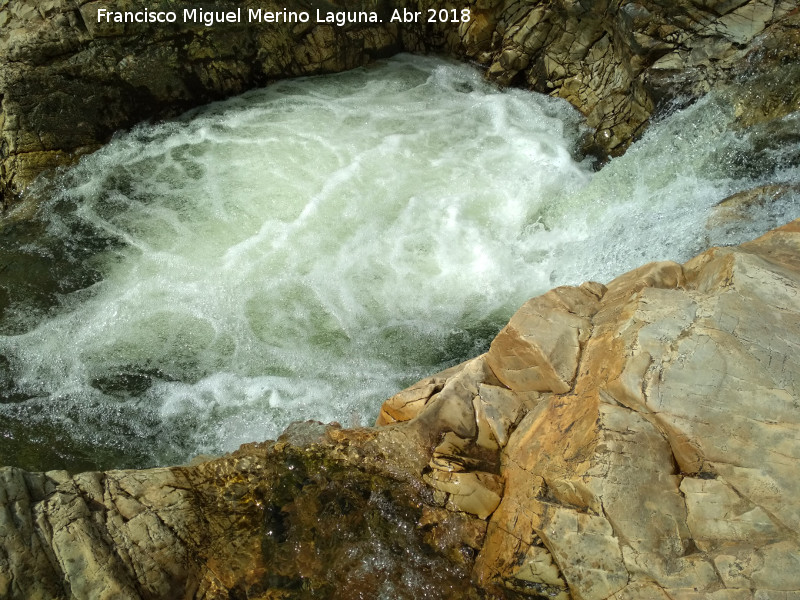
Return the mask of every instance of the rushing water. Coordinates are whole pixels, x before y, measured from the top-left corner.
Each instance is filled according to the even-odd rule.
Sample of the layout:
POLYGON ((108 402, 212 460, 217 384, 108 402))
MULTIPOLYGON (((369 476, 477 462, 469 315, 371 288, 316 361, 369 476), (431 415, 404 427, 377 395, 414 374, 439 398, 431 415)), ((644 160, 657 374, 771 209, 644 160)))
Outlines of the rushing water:
POLYGON ((685 260, 711 243, 735 243, 799 215, 797 194, 762 208, 743 226, 706 228, 710 207, 732 193, 765 183, 798 181, 797 141, 773 147, 730 129, 731 110, 723 98, 710 97, 658 124, 624 156, 594 174, 588 162, 575 162, 572 152, 581 134, 580 118, 566 103, 517 90, 498 91, 469 67, 429 58, 400 57, 373 67, 340 75, 283 82, 194 112, 175 122, 137 127, 37 190, 52 197, 35 220, 4 232, 2 253, 7 289, 0 344, 0 461, 32 468, 138 466, 186 461, 192 454, 228 451, 244 442, 276 436, 291 421, 310 418, 352 425, 372 423, 382 399, 418 378, 480 352, 523 300, 555 285, 607 279, 651 259, 685 260))

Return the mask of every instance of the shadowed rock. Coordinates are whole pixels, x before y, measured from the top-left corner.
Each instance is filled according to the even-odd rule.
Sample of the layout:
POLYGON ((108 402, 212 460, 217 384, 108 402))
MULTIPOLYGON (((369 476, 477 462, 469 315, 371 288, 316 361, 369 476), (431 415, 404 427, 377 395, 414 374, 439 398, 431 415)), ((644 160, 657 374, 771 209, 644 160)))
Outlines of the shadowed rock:
POLYGON ((6 0, 0 2, 0 191, 10 200, 43 170, 74 161, 81 154, 95 150, 119 130, 144 120, 173 116, 189 108, 260 86, 278 78, 340 71, 360 66, 375 58, 400 51, 397 27, 386 23, 358 23, 342 27, 316 23, 316 6, 325 14, 328 9, 377 12, 386 17, 385 3, 351 0, 338 7, 322 1, 295 4, 290 10, 306 10, 312 15, 308 23, 247 23, 248 8, 281 12, 285 6, 276 2, 234 2, 226 0, 213 4, 216 11, 242 10, 242 23, 218 23, 208 28, 202 23, 183 23, 183 11, 209 5, 183 0, 159 6, 140 0, 121 0, 113 2, 6 0), (121 11, 170 10, 179 15, 175 24, 122 24, 98 20, 98 8, 121 11))
MULTIPOLYGON (((293 7, 311 12, 309 23, 249 23, 152 25, 97 22, 97 8, 131 11, 156 8, 140 0, 118 0, 112 3, 58 0, 0 0, 0 203, 8 207, 39 173, 70 162, 105 143, 115 131, 145 120, 173 116, 186 109, 286 77, 335 72, 367 64, 369 60, 401 51, 446 53, 485 66, 489 78, 503 85, 518 85, 568 100, 584 114, 592 131, 583 150, 603 158, 622 153, 647 124, 653 112, 677 99, 685 104, 717 85, 743 78, 752 82, 731 94, 742 126, 775 119, 799 108, 800 14, 791 0, 711 0, 700 3, 687 0, 556 0, 552 2, 472 0, 461 5, 453 22, 449 3, 425 0, 412 6, 402 0, 348 0, 334 3, 310 0, 293 7), (316 22, 316 10, 375 11, 384 22, 350 24, 342 27, 316 22), (394 8, 419 11, 418 23, 390 22, 394 8), (437 15, 443 7, 449 18, 442 23, 437 15), (468 20, 461 21, 461 10, 468 10, 468 20)), ((282 11, 284 6, 272 1, 216 2, 216 10, 257 8, 266 11, 282 11)), ((167 7, 178 12, 199 6, 189 0, 177 0, 167 7)))
POLYGON ((527 303, 497 338, 488 353, 425 380, 388 400, 381 412, 382 427, 351 430, 311 423, 293 425, 278 441, 247 445, 231 455, 192 466, 70 475, 65 472, 27 473, 10 467, 0 468, 0 598, 363 598, 550 598, 575 599, 706 598, 739 599, 786 598, 799 593, 800 443, 800 220, 739 247, 713 248, 683 265, 667 262, 648 264, 608 283, 558 288, 527 303))
POLYGON ((586 149, 601 155, 620 155, 643 129, 654 111, 676 99, 685 104, 719 85, 741 78, 758 79, 758 91, 737 91, 737 109, 745 125, 773 118, 798 109, 798 72, 795 66, 798 56, 798 16, 796 3, 785 0, 713 0, 700 3, 680 0, 621 0, 585 1, 559 0, 548 3, 517 1, 486 7, 471 25, 472 36, 464 39, 465 53, 488 65, 489 76, 501 83, 519 85, 568 100, 583 113, 594 132, 586 149))

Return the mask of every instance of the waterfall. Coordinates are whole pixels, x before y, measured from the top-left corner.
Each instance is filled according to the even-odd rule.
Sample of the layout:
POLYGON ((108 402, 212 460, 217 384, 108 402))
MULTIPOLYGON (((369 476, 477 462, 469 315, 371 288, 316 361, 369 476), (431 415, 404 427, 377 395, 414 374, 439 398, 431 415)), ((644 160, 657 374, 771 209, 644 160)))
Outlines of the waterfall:
POLYGON ((715 204, 727 196, 759 185, 800 182, 797 142, 773 148, 732 126, 734 111, 723 95, 712 95, 657 122, 627 153, 595 173, 590 162, 573 156, 583 132, 580 115, 564 101, 520 90, 497 90, 470 67, 434 58, 400 56, 370 67, 336 75, 286 81, 196 110, 172 122, 138 126, 55 177, 38 183, 32 192, 48 196, 35 221, 3 236, 1 257, 12 256, 31 277, 46 271, 53 280, 26 298, 24 289, 9 299, 0 326, 0 432, 14 456, 0 458, 30 468, 104 468, 179 463, 196 454, 228 452, 244 442, 273 438, 295 420, 339 421, 346 426, 372 424, 382 399, 414 381, 481 352, 520 304, 554 286, 608 279, 650 260, 686 260, 709 245, 739 242, 800 215, 798 193, 752 208, 748 220, 714 227, 707 222, 715 204))

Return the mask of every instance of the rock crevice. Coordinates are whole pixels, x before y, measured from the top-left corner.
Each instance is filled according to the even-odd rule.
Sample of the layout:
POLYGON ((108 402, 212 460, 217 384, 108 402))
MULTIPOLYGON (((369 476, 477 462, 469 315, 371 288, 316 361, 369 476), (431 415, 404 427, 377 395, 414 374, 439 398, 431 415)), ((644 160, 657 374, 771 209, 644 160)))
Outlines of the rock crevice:
MULTIPOLYGON (((741 4, 715 0, 699 4, 688 0, 514 1, 471 0, 461 9, 470 11, 468 21, 428 23, 428 11, 454 8, 438 0, 422 0, 413 7, 405 2, 353 0, 332 4, 324 0, 304 0, 298 8, 311 11, 375 11, 383 22, 350 24, 342 27, 317 22, 280 24, 230 23, 207 27, 192 23, 154 26, 97 22, 97 7, 134 11, 150 8, 141 0, 117 0, 112 7, 98 2, 11 0, 0 5, 0 199, 8 207, 38 174, 99 148, 114 132, 144 120, 171 117, 187 109, 286 77, 337 72, 403 51, 445 53, 482 65, 491 79, 503 85, 517 85, 568 100, 584 114, 591 131, 582 150, 604 158, 622 153, 658 110, 699 97, 715 86, 748 78, 750 86, 735 93, 736 115, 744 127, 800 109, 800 68, 800 14, 789 0, 750 0, 741 4), (393 9, 419 11, 422 23, 389 22, 393 9)), ((272 2, 218 2, 215 9, 281 11, 285 7, 272 2)), ((171 10, 197 7, 189 0, 171 2, 171 10)))
POLYGON ((800 222, 795 221, 745 245, 709 250, 683 265, 668 262, 648 264, 608 283, 558 288, 523 305, 485 354, 427 379, 385 401, 377 428, 351 430, 311 423, 293 425, 277 442, 247 445, 231 455, 192 466, 70 475, 65 472, 29 473, 10 467, 0 468, 0 598, 307 598, 418 597, 607 599, 672 598, 763 599, 800 593, 798 571, 800 424, 800 352, 800 222))

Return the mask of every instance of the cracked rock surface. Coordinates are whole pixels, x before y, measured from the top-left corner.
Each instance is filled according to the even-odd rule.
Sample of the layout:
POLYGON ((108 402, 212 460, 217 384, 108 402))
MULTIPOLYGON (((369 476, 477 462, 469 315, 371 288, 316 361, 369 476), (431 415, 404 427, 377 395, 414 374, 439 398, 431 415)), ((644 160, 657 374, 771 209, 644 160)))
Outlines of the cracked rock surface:
MULTIPOLYGON (((281 78, 341 71, 366 64, 370 60, 398 52, 401 47, 397 25, 361 23, 343 27, 315 23, 315 17, 307 23, 247 23, 247 8, 281 12, 285 5, 268 0, 238 2, 226 0, 214 3, 214 11, 242 10, 242 23, 218 23, 209 28, 200 23, 182 23, 183 10, 209 6, 189 0, 178 0, 159 7, 143 0, 116 0, 112 3, 86 0, 0 0, 0 200, 9 203, 42 171, 74 161, 79 155, 98 149, 116 131, 144 120, 173 116, 192 107, 230 96, 281 78), (175 25, 98 22, 98 8, 121 11, 172 10, 179 16, 175 25)), ((325 13, 329 10, 378 11, 383 15, 387 9, 383 1, 350 0, 335 6, 324 0, 302 0, 293 9, 325 13)))
POLYGON ((247 445, 231 455, 191 466, 70 475, 65 472, 29 473, 10 467, 0 468, 0 598, 375 598, 549 598, 584 600, 671 599, 790 600, 800 593, 800 219, 739 247, 713 248, 682 265, 666 262, 647 264, 608 283, 557 288, 526 303, 481 356, 426 379, 384 402, 376 428, 351 430, 311 423, 293 425, 275 442, 247 445))
POLYGON ((796 1, 791 0, 576 0, 479 2, 475 11, 484 18, 474 20, 462 36, 463 53, 488 66, 489 77, 505 85, 520 85, 568 100, 584 114, 593 133, 586 149, 600 155, 620 155, 644 128, 654 111, 674 100, 686 102, 716 87, 743 78, 759 81, 736 101, 741 119, 745 125, 799 109, 797 60, 800 55, 800 18, 796 1))
MULTIPOLYGON (((655 112, 676 100, 686 103, 715 87, 746 78, 748 85, 732 93, 738 117, 744 128, 800 109, 800 16, 796 0, 465 0, 457 6, 443 0, 298 0, 296 11, 376 11, 384 22, 332 26, 312 19, 307 23, 160 25, 98 23, 97 8, 106 7, 126 12, 154 7, 143 0, 115 0, 112 4, 89 0, 0 0, 0 206, 10 206, 38 174, 99 148, 116 131, 144 120, 169 117, 193 107, 286 77, 343 71, 401 51, 445 53, 484 67, 488 77, 502 85, 518 85, 568 100, 584 114, 591 131, 582 150, 603 158, 622 154, 655 112), (469 9, 468 21, 430 23, 430 12, 455 10, 469 9), (389 22, 394 8, 420 13, 418 23, 389 22)), ((222 0, 214 4, 216 10, 259 8, 266 11, 281 11, 285 6, 274 0, 222 0)), ((178 12, 199 6, 193 0, 173 0, 168 7, 178 12)))

